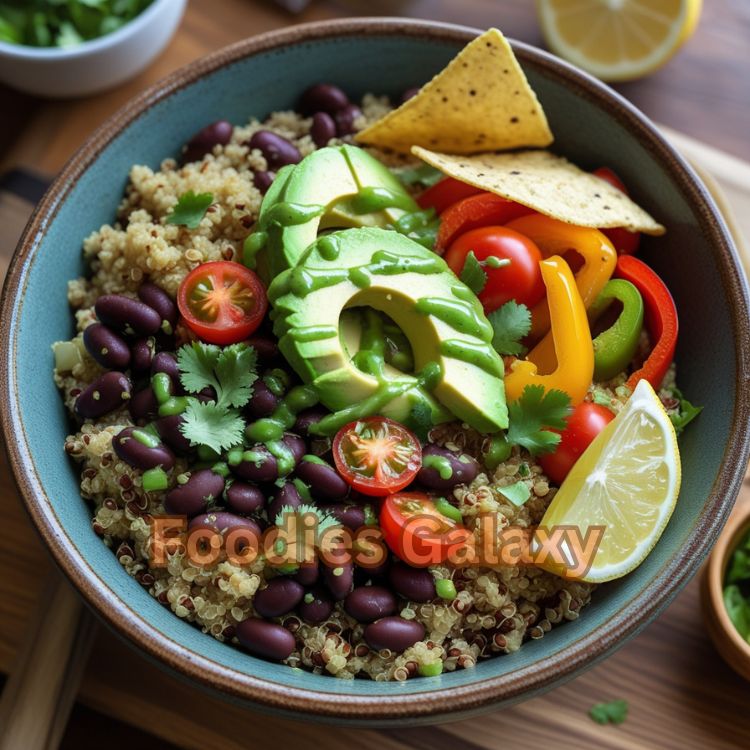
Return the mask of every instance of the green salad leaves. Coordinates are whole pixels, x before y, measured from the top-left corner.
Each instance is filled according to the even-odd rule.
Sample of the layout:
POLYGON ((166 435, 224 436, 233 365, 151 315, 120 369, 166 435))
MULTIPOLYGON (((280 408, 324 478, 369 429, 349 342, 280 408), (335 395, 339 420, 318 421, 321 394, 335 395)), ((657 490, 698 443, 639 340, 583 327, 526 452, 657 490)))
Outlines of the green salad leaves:
POLYGON ((136 17, 151 4, 154 0, 4 0, 0 5, 0 40, 9 43, 40 47, 72 47, 115 31, 136 17))

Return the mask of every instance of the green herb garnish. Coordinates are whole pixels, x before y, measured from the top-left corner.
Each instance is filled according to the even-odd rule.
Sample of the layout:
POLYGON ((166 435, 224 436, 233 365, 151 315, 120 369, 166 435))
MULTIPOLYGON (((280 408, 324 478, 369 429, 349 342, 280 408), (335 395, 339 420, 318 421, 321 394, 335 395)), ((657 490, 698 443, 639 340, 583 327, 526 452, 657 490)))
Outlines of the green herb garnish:
POLYGON ((238 410, 248 402, 253 393, 253 384, 257 378, 256 367, 256 353, 254 348, 241 343, 222 348, 200 342, 194 342, 179 349, 178 354, 178 364, 182 386, 190 393, 197 393, 210 386, 216 394, 216 400, 203 402, 193 396, 189 397, 180 430, 193 446, 204 446, 218 453, 231 448, 241 443, 245 426, 245 422, 238 410))
POLYGON ((485 287, 487 280, 487 275, 479 261, 477 259, 473 251, 469 251, 465 259, 463 267, 459 277, 462 282, 473 292, 478 295, 485 287))
POLYGON ((166 223, 184 226, 190 229, 194 229, 198 227, 206 212, 213 202, 213 197, 212 193, 203 193, 197 194, 192 191, 188 191, 180 196, 178 202, 174 207, 172 211, 166 218, 166 223))
POLYGON ((546 391, 542 385, 527 385, 520 398, 508 404, 509 418, 509 426, 506 437, 511 444, 525 447, 533 456, 553 451, 560 441, 560 435, 547 429, 564 430, 566 421, 571 412, 570 398, 565 392, 554 389, 546 391))
POLYGON ((153 0, 5 0, 0 6, 0 41, 38 47, 72 47, 88 40, 100 37, 115 31, 138 15, 151 4, 153 0))
POLYGON ((703 410, 702 406, 696 407, 683 397, 681 391, 674 386, 671 390, 673 396, 679 400, 679 407, 678 411, 669 415, 671 421, 674 426, 677 434, 680 434, 685 427, 703 410))
POLYGON ((531 328, 531 312, 525 305, 510 300, 496 310, 490 313, 487 317, 494 331, 492 344, 498 353, 502 354, 520 356, 527 350, 520 342, 529 332, 531 328))
POLYGON ((723 594, 724 604, 730 619, 741 636, 750 643, 750 596, 745 596, 750 593, 750 533, 746 533, 732 552, 727 569, 723 594))
POLYGON ((604 725, 609 723, 614 724, 620 724, 624 722, 628 714, 628 701, 621 699, 595 704, 589 711, 589 715, 596 723, 604 725))
POLYGON ((424 163, 416 167, 409 167, 397 170, 394 170, 396 176, 403 185, 408 186, 416 186, 431 187, 443 178, 442 172, 427 164, 424 163))

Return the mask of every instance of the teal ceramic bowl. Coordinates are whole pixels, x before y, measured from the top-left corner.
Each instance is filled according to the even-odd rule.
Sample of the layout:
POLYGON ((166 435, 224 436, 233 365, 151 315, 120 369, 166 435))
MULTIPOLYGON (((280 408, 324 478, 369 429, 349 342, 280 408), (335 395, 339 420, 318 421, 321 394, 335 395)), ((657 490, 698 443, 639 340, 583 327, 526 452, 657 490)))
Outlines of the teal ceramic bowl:
POLYGON ((300 91, 316 81, 334 81, 355 97, 371 90, 392 95, 427 80, 447 62, 477 31, 423 22, 375 19, 307 25, 253 38, 196 62, 144 93, 110 120, 81 148, 52 186, 29 223, 8 275, 2 306, 2 421, 13 470, 30 515, 56 560, 100 618, 143 653, 200 684, 242 702, 293 715, 369 725, 426 722, 462 717, 520 700, 548 688, 596 663, 652 619, 693 575, 718 534, 736 497, 748 455, 749 373, 748 294, 738 258, 715 206, 697 177, 638 111, 603 85, 545 53, 516 43, 520 61, 549 116, 556 138, 555 149, 588 169, 607 164, 622 176, 636 199, 668 227, 666 238, 644 240, 643 255, 666 280, 680 309, 681 331, 677 355, 681 386, 705 410, 682 438, 683 484, 677 508, 665 533, 646 561, 627 578, 600 587, 579 620, 564 625, 513 654, 489 660, 472 669, 399 683, 336 680, 265 662, 217 641, 171 614, 130 577, 91 529, 89 509, 79 496, 77 471, 61 450, 69 423, 53 383, 50 344, 73 334, 64 282, 82 273, 81 242, 91 231, 112 220, 133 162, 156 166, 199 128, 218 117, 242 123, 250 116, 293 106, 300 91))

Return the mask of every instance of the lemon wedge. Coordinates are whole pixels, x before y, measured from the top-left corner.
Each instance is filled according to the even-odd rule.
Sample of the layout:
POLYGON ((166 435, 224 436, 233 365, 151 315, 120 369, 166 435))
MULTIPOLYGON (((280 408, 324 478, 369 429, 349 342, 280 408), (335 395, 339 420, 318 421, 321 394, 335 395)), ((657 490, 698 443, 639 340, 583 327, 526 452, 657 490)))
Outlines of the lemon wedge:
POLYGON ((622 81, 635 79, 656 70, 669 60, 694 31, 701 12, 702 0, 537 0, 537 8, 544 37, 550 49, 555 53, 605 81, 622 81))
POLYGON ((591 528, 603 528, 598 547, 590 556, 590 568, 560 568, 560 560, 542 563, 542 567, 556 573, 590 582, 603 582, 626 575, 644 560, 660 537, 674 509, 680 487, 681 467, 675 430, 657 395, 647 381, 641 380, 620 413, 594 440, 573 467, 548 508, 540 524, 542 529, 567 528, 584 537, 591 528))

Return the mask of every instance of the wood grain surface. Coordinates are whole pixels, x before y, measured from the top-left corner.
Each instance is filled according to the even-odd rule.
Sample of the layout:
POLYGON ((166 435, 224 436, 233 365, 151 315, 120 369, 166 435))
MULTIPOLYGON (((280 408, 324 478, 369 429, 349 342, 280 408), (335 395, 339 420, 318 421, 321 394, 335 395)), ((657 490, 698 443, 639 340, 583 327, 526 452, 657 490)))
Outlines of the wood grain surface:
MULTIPOLYGON (((405 730, 346 730, 315 726, 261 715, 224 703, 165 673, 103 629, 96 636, 74 715, 62 747, 150 748, 175 746, 198 750, 280 747, 380 750, 438 750, 512 747, 608 748, 627 750, 654 748, 750 748, 750 686, 721 661, 707 638, 701 618, 697 581, 693 581, 658 620, 611 658, 565 686, 507 710, 475 720, 434 727, 405 730), (628 699, 631 713, 623 726, 598 726, 586 716, 591 704, 615 698, 628 699), (105 723, 100 714, 130 724, 139 730, 105 723)), ((397 14, 434 18, 482 26, 497 24, 510 35, 536 44, 540 40, 530 0, 446 0, 318 2, 294 20, 269 3, 249 0, 192 0, 182 27, 165 54, 136 80, 106 95, 70 102, 43 102, 0 89, 5 105, 0 120, 0 168, 20 165, 53 175, 92 129, 135 93, 180 65, 234 40, 292 22, 361 13, 397 14)), ((623 92, 655 119, 732 153, 750 159, 750 67, 747 40, 750 36, 750 4, 745 0, 706 0, 703 21, 694 40, 666 67, 648 80, 623 86, 623 92)), ((0 552, 0 672, 9 672, 51 565, 18 500, 3 454, 0 458, 0 503, 3 534, 0 552)), ((750 238, 750 167, 679 136, 675 138, 723 192, 726 206, 735 206, 736 230, 750 238)), ((5 194, 0 201, 0 276, 4 271, 30 204, 5 194)), ((750 503, 750 486, 746 483, 741 501, 750 503)))

